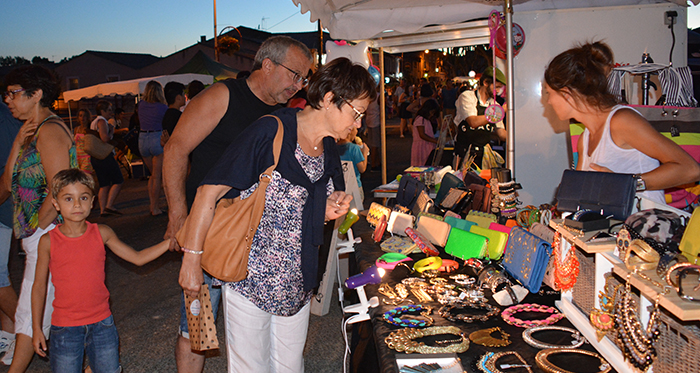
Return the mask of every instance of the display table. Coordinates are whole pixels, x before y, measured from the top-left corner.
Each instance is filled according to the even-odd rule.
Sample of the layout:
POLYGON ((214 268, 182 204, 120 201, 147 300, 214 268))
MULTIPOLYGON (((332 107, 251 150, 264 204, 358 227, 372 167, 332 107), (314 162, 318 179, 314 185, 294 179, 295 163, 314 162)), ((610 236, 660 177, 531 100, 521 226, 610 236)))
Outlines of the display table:
MULTIPOLYGON (((453 325, 458 326, 467 336, 472 332, 497 326, 510 335, 511 345, 506 347, 492 348, 472 343, 467 351, 459 355, 462 365, 467 372, 477 372, 476 363, 482 355, 488 352, 511 351, 516 351, 531 365, 534 372, 540 372, 535 362, 535 355, 539 350, 530 346, 524 342, 521 335, 524 329, 506 324, 499 315, 492 318, 485 322, 465 323, 453 323, 436 314, 441 305, 437 301, 421 305, 433 307, 434 326, 453 325)), ((390 333, 401 328, 387 323, 383 319, 384 312, 396 307, 384 304, 381 300, 383 296, 377 292, 379 285, 365 285, 367 297, 378 296, 381 304, 375 309, 370 309, 371 335, 366 338, 373 338, 376 349, 377 359, 379 363, 379 372, 398 372, 395 363, 395 358, 398 352, 388 347, 384 341, 390 333)), ((383 254, 379 244, 374 242, 371 237, 372 232, 364 217, 352 227, 356 237, 362 237, 362 243, 355 245, 355 256, 361 272, 374 264, 377 258, 383 254)), ((522 303, 535 303, 552 306, 559 295, 549 295, 529 294, 522 303)), ((575 365, 580 364, 584 366, 591 363, 590 357, 583 358, 573 357, 567 362, 575 365)), ((517 316, 524 319, 537 319, 544 318, 542 313, 524 313, 517 316)), ((514 356, 506 356, 499 360, 499 363, 521 364, 514 356)), ((574 327, 566 318, 554 324, 558 326, 574 327)), ((514 373, 525 372, 525 368, 513 368, 506 371, 514 373)), ((371 371, 366 367, 355 367, 351 370, 362 372, 371 371)), ((414 254, 410 256, 415 260, 425 258, 425 254, 414 254)), ((491 299, 490 291, 485 291, 485 295, 492 305, 498 305, 491 299)), ((388 272, 383 278, 383 282, 393 283, 388 272)), ((551 343, 566 343, 572 339, 563 336, 561 341, 551 343)), ((592 350, 588 343, 580 348, 592 350)), ((411 294, 408 299, 418 302, 411 294)), ((591 367, 591 372, 596 372, 595 367, 591 367)), ((442 254, 447 259, 450 255, 442 254)), ((371 350, 364 353, 372 353, 371 350)), ((353 361, 359 360, 354 357, 353 361)))

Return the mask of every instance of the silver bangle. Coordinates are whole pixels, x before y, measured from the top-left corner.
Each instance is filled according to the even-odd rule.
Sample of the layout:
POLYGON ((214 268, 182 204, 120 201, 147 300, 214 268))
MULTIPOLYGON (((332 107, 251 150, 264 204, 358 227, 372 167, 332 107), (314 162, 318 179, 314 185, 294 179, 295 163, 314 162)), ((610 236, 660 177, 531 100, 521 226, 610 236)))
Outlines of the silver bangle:
POLYGON ((558 326, 538 326, 536 327, 528 328, 523 331, 522 336, 523 340, 530 346, 540 349, 552 349, 573 348, 577 348, 584 344, 585 338, 576 330, 571 328, 558 326), (547 330, 557 330, 571 333, 572 341, 570 345, 557 345, 547 344, 537 340, 532 337, 533 333, 547 330))
POLYGON ((182 251, 186 253, 198 255, 202 255, 204 251, 197 251, 184 248, 181 248, 182 251))

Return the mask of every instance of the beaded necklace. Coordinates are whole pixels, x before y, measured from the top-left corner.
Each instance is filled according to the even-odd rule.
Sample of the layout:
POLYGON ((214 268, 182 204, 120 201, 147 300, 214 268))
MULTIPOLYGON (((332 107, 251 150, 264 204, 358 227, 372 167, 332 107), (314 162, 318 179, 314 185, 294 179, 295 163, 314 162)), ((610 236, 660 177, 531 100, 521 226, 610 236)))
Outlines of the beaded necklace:
POLYGON ((573 288, 577 280, 579 273, 579 262, 574 249, 569 250, 565 257, 562 255, 561 235, 558 230, 554 235, 554 239, 552 245, 555 258, 555 266, 554 281, 556 286, 562 291, 567 291, 573 288))
POLYGON ((551 325, 562 319, 564 315, 558 312, 557 308, 535 304, 518 304, 508 308, 502 312, 501 316, 506 323, 519 327, 528 328, 536 326, 551 325), (522 320, 514 317, 513 315, 519 312, 534 312, 551 313, 551 315, 544 319, 536 320, 522 320))
POLYGON ((429 326, 433 324, 433 319, 429 316, 432 311, 432 307, 424 307, 421 305, 405 305, 397 307, 386 312, 383 315, 384 320, 389 323, 397 326, 413 328, 429 326), (409 312, 420 312, 420 316, 416 316, 418 317, 422 316, 422 318, 416 318, 408 319, 410 318, 400 319, 401 315, 409 312))

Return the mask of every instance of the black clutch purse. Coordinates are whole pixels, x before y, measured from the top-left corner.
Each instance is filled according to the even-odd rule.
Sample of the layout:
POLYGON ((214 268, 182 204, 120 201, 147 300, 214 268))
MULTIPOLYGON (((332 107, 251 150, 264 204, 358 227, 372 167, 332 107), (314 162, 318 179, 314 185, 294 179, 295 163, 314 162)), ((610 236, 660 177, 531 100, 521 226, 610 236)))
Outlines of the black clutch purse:
POLYGON ((562 177, 556 196, 558 202, 557 209, 564 212, 573 212, 584 209, 588 209, 597 212, 605 216, 611 216, 618 220, 624 220, 631 214, 636 192, 636 178, 631 174, 620 174, 604 172, 565 170, 562 177))

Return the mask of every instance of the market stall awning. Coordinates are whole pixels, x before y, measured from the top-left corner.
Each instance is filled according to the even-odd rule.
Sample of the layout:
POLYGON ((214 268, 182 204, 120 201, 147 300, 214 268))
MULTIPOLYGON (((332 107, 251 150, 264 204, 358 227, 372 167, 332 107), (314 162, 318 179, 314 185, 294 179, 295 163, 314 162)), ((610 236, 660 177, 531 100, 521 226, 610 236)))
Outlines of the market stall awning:
MULTIPOLYGON (((499 0, 336 0, 291 0, 297 5, 301 5, 302 13, 310 12, 310 22, 321 20, 322 26, 329 30, 331 36, 335 39, 355 40, 380 38, 384 32, 391 31, 404 34, 414 33, 424 27, 432 25, 452 25, 475 19, 487 17, 493 9, 502 10, 504 1, 499 0)), ((686 6, 686 0, 511 0, 515 12, 562 9, 665 3, 670 2, 686 6)), ((690 0, 697 5, 700 0, 690 0)))
POLYGON ((147 83, 152 80, 156 80, 163 85, 172 81, 179 82, 186 85, 194 80, 198 80, 206 85, 213 83, 213 76, 201 74, 178 74, 176 75, 167 75, 130 80, 105 83, 79 89, 71 90, 63 92, 63 97, 66 102, 71 101, 78 101, 84 98, 102 97, 120 95, 138 95, 143 92, 147 83))
POLYGON ((223 64, 215 61, 200 50, 186 64, 173 73, 176 74, 193 73, 211 75, 217 81, 231 78, 235 79, 239 71, 223 64))

